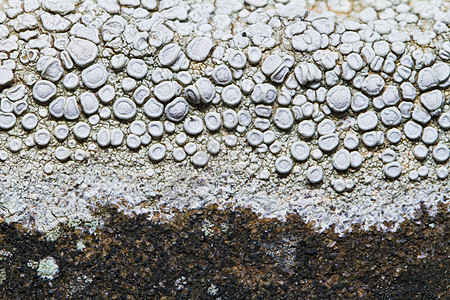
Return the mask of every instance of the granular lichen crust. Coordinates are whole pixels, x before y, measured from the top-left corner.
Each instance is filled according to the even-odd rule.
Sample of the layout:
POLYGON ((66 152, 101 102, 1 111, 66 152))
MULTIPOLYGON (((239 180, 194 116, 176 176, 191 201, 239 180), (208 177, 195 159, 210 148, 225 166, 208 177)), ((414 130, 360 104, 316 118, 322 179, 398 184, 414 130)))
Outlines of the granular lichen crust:
POLYGON ((37 272, 38 276, 42 277, 43 279, 50 280, 54 279, 59 271, 59 267, 57 264, 56 260, 52 257, 47 257, 39 261, 39 265, 37 269, 37 272))
POLYGON ((350 230, 355 223, 364 228, 395 229, 424 205, 433 213, 441 202, 448 207, 449 119, 450 47, 448 2, 439 0, 430 3, 422 1, 228 1, 124 1, 123 0, 8 1, 0 9, 0 161, 0 214, 7 222, 20 222, 24 227, 50 232, 61 223, 99 222, 92 212, 105 205, 115 205, 127 214, 144 213, 150 218, 169 219, 176 211, 216 204, 223 208, 248 207, 262 216, 284 219, 287 213, 296 212, 320 230, 333 226, 339 232, 350 230))

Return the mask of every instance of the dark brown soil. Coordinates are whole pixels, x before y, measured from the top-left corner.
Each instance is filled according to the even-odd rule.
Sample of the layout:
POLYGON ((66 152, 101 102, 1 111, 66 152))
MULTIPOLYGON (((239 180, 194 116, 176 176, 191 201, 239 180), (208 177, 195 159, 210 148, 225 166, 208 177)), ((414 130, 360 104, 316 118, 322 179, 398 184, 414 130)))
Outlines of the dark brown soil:
POLYGON ((171 224, 160 224, 146 220, 141 216, 130 218, 110 209, 101 213, 107 217, 107 224, 93 235, 80 231, 65 229, 62 237, 53 243, 38 234, 24 233, 7 224, 0 224, 0 248, 11 252, 12 256, 0 261, 0 267, 6 271, 6 279, 0 286, 0 299, 7 299, 233 299, 347 299, 351 298, 374 299, 450 299, 450 218, 445 208, 434 218, 423 212, 414 220, 406 222, 397 233, 367 232, 356 231, 341 238, 331 232, 317 233, 296 216, 291 215, 286 222, 258 219, 256 215, 247 210, 233 212, 210 209, 180 214, 171 224), (35 270, 26 265, 29 260, 37 261, 50 255, 57 260, 60 270, 58 277, 51 281, 41 279, 35 270), (76 245, 81 239, 87 247, 83 250, 77 250, 76 245))

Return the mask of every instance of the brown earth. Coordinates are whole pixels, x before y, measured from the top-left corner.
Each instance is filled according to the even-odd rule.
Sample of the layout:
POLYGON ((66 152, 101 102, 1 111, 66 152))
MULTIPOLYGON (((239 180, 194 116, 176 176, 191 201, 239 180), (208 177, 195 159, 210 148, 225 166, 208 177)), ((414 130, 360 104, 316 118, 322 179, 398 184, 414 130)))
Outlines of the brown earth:
POLYGON ((0 224, 0 248, 11 252, 12 256, 0 261, 0 267, 6 270, 6 279, 0 286, 0 299, 239 299, 347 299, 352 298, 375 299, 450 299, 450 217, 445 207, 435 218, 422 211, 415 219, 405 223, 399 231, 392 233, 355 231, 340 238, 331 231, 316 233, 296 215, 290 215, 287 221, 260 219, 253 213, 244 209, 233 212, 209 208, 180 214, 173 222, 161 224, 147 220, 141 216, 129 218, 112 209, 100 212, 107 220, 105 226, 92 235, 80 230, 63 229, 63 236, 53 242, 38 234, 23 233, 11 225, 0 224), (38 261, 47 256, 55 257, 60 269, 58 277, 51 281, 41 279, 35 270, 26 265, 29 260, 38 261), (85 250, 77 250, 76 245, 81 239, 85 245, 85 250))

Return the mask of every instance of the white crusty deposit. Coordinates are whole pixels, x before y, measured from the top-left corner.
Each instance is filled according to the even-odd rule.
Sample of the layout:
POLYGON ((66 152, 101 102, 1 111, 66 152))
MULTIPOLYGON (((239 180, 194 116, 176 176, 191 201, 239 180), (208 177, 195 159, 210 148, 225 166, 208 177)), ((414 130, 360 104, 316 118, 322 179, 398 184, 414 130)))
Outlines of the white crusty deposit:
POLYGON ((440 204, 448 207, 448 185, 450 110, 450 17, 448 1, 349 1, 225 0, 221 1, 141 0, 108 0, 88 1, 66 0, 11 0, 0 5, 0 190, 0 216, 7 221, 43 231, 53 230, 61 221, 75 224, 94 221, 96 209, 106 205, 115 206, 126 213, 146 213, 150 218, 167 219, 178 211, 215 204, 223 208, 248 207, 264 217, 285 218, 287 213, 297 213, 321 230, 335 224, 337 232, 349 230, 353 224, 366 228, 395 229, 402 221, 413 216, 423 204, 434 213, 440 204))

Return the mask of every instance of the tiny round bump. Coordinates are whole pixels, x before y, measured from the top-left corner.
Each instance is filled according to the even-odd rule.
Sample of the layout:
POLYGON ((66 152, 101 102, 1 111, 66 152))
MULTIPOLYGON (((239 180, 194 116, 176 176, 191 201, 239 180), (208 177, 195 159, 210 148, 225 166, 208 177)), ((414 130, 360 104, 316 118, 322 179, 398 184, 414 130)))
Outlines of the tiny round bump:
POLYGON ((412 181, 417 181, 419 178, 419 174, 417 170, 411 170, 408 174, 408 178, 412 181))
POLYGON ((35 143, 39 146, 43 147, 48 145, 49 144, 51 140, 51 136, 50 132, 46 129, 41 129, 37 131, 34 136, 35 143))
POLYGON ((120 146, 123 142, 124 136, 123 132, 119 129, 117 128, 115 128, 111 130, 111 143, 110 141, 111 146, 115 147, 120 146))
POLYGON ((22 141, 20 139, 14 138, 8 144, 9 150, 14 153, 16 153, 20 151, 22 149, 23 145, 22 141))
POLYGON ((133 78, 138 80, 142 79, 147 75, 148 69, 147 64, 141 59, 136 59, 132 58, 134 59, 130 59, 127 65, 127 69, 126 70, 128 75, 133 78))
POLYGON ((115 97, 115 90, 113 86, 111 85, 104 85, 98 92, 98 96, 101 102, 107 104, 111 102, 115 97))
POLYGON ((264 137, 262 132, 258 130, 254 129, 253 129, 249 131, 246 136, 248 142, 251 146, 256 147, 263 143, 264 137))
POLYGON ((89 137, 91 128, 90 127, 87 123, 83 122, 79 122, 74 126, 73 131, 73 133, 76 138, 80 140, 83 140, 88 138, 89 137))
POLYGON ((236 146, 237 144, 237 140, 238 142, 237 136, 233 135, 227 135, 225 139, 225 142, 226 146, 230 147, 231 148, 236 146))
POLYGON ((326 135, 320 137, 318 141, 319 148, 323 151, 328 152, 332 151, 337 147, 339 142, 339 138, 338 135, 333 133, 334 134, 330 134, 326 135))
POLYGON ((319 149, 314 149, 311 153, 312 158, 315 160, 320 160, 323 156, 323 152, 319 149))
POLYGON ((390 143, 395 144, 399 143, 402 137, 402 133, 399 129, 395 128, 391 128, 393 129, 389 129, 386 134, 386 137, 390 143))
POLYGON ((34 98, 35 99, 40 102, 43 103, 47 102, 56 95, 57 90, 55 85, 52 82, 44 80, 40 80, 35 83, 32 90, 32 94, 34 98))
POLYGON ((389 163, 395 161, 397 158, 397 154, 391 149, 387 149, 381 153, 381 158, 384 164, 385 163, 389 163))
POLYGON ((242 98, 242 93, 238 86, 237 86, 233 84, 226 86, 222 91, 221 96, 224 103, 230 106, 235 106, 239 104, 241 102, 242 98))
POLYGON ((213 43, 211 39, 206 37, 195 37, 195 38, 191 40, 188 44, 186 48, 186 55, 192 60, 196 62, 201 62, 205 60, 209 54, 213 46, 213 43))
POLYGON ((332 163, 334 168, 340 171, 345 171, 350 168, 351 162, 351 156, 349 151, 345 149, 340 149, 340 150, 336 152, 333 156, 333 158, 332 163))
POLYGON ((334 111, 340 113, 344 112, 350 107, 351 103, 351 95, 350 91, 348 87, 342 86, 339 85, 334 87, 329 90, 326 97, 326 101, 329 107, 334 111))
POLYGON ((29 114, 24 115, 21 122, 22 126, 24 129, 29 131, 35 129, 38 123, 38 119, 36 115, 32 113, 27 113, 29 114))
POLYGON ((136 105, 133 101, 128 98, 120 98, 115 101, 115 102, 113 106, 113 112, 115 116, 119 119, 124 120, 128 120, 133 118, 136 114, 136 105))
POLYGON ((61 124, 62 125, 57 125, 54 130, 54 134, 55 138, 61 141, 65 140, 68 136, 69 134, 69 130, 68 126, 61 124))
POLYGON ((442 129, 446 130, 450 129, 450 113, 442 113, 438 120, 438 124, 442 129))
POLYGON ((336 129, 336 125, 335 124, 332 120, 328 119, 325 119, 319 123, 317 127, 317 128, 319 135, 324 135, 334 133, 336 129))
POLYGON ((400 163, 396 162, 392 162, 387 164, 383 168, 385 176, 389 179, 396 179, 401 176, 402 171, 402 167, 400 163))
POLYGON ((249 64, 254 64, 254 65, 259 63, 262 57, 262 52, 259 48, 255 47, 249 47, 247 51, 248 61, 251 63, 249 64))
POLYGON ((146 131, 146 124, 142 121, 134 121, 130 124, 129 131, 130 129, 130 133, 140 136, 144 134, 146 131))
POLYGON ((135 101, 137 105, 142 105, 150 96, 150 90, 148 87, 141 85, 135 90, 132 97, 134 101, 135 101))
POLYGON ((205 124, 207 129, 214 132, 215 131, 219 130, 221 126, 221 117, 219 113, 215 112, 208 112, 205 116, 205 124))
POLYGON ((359 146, 359 138, 357 134, 353 133, 349 133, 344 139, 344 147, 350 150, 354 150, 355 149, 359 146))
POLYGON ((191 157, 191 161, 195 167, 205 167, 209 160, 209 156, 207 152, 203 151, 200 151, 196 153, 191 157))
POLYGON ((293 167, 293 162, 289 157, 285 156, 282 156, 278 158, 275 163, 275 168, 278 173, 282 175, 286 175, 290 173, 293 167))
POLYGON ((188 142, 183 148, 186 153, 187 154, 191 156, 196 153, 198 148, 197 149, 197 145, 193 142, 188 142))
POLYGON ((81 106, 83 111, 86 115, 90 115, 95 113, 98 111, 99 107, 99 102, 94 94, 90 92, 85 92, 81 94, 79 98, 81 106))
POLYGON ((310 152, 310 148, 306 143, 301 141, 296 141, 298 142, 293 143, 291 147, 291 155, 295 160, 300 161, 305 161, 309 158, 310 152))
POLYGON ((217 155, 220 151, 220 143, 217 141, 213 139, 207 143, 207 149, 208 153, 212 154, 213 155, 217 155))
POLYGON ((164 103, 169 102, 175 95, 175 89, 173 83, 170 81, 163 81, 155 86, 153 92, 156 98, 160 101, 164 103))
POLYGON ((99 130, 96 136, 96 140, 99 146, 102 147, 106 147, 110 145, 111 141, 111 132, 109 129, 103 128, 99 130))
POLYGON ((369 111, 358 115, 357 120, 358 127, 363 131, 368 131, 372 130, 376 128, 378 122, 378 118, 376 114, 372 111, 369 111))
POLYGON ((384 88, 385 84, 385 82, 381 76, 374 74, 370 75, 364 79, 362 86, 362 90, 367 94, 371 96, 375 96, 379 95, 384 88))
POLYGON ((434 148, 432 154, 433 157, 436 162, 441 163, 445 162, 448 160, 450 153, 448 146, 443 143, 438 143, 434 148))
POLYGON ((3 150, 0 150, 0 161, 6 161, 9 155, 7 154, 9 153, 3 150))
POLYGON ((141 145, 141 141, 139 137, 140 136, 138 136, 134 134, 130 134, 127 136, 126 143, 127 147, 132 150, 134 150, 138 149, 141 145))
POLYGON ((404 124, 404 132, 406 137, 411 140, 416 140, 421 137, 422 131, 422 126, 413 121, 409 121, 404 124))
POLYGON ((60 161, 66 161, 70 156, 70 150, 63 146, 60 146, 55 149, 55 153, 54 154, 56 159, 57 159, 60 161))
POLYGON ((422 132, 422 134, 421 138, 424 143, 428 145, 431 145, 436 143, 439 137, 438 132, 434 127, 425 127, 422 132))
POLYGON ((196 116, 189 116, 184 122, 183 127, 186 133, 190 135, 199 135, 204 129, 204 127, 202 119, 196 116))
POLYGON ((97 64, 95 64, 83 70, 81 74, 81 78, 83 83, 87 88, 91 89, 95 89, 99 88, 105 84, 108 78, 108 74, 106 69, 103 65, 97 64))
POLYGON ((307 139, 311 138, 314 135, 315 131, 315 125, 313 121, 308 120, 304 120, 298 124, 297 131, 302 138, 307 139))
POLYGON ((425 166, 420 166, 417 171, 418 171, 419 176, 422 177, 427 177, 429 173, 429 171, 427 167, 425 166))
POLYGON ((294 118, 292 112, 287 108, 277 108, 273 117, 275 124, 279 129, 286 130, 290 129, 293 125, 294 121, 294 118))
POLYGON ((185 150, 184 152, 183 148, 175 148, 172 152, 172 157, 173 157, 175 161, 180 162, 184 160, 185 160, 186 156, 187 156, 185 150))
POLYGON ((365 146, 369 148, 375 147, 378 143, 378 136, 376 131, 371 131, 367 132, 362 135, 362 141, 365 146))
POLYGON ((68 90, 73 90, 77 88, 79 84, 79 79, 77 75, 73 73, 69 73, 65 75, 63 79, 63 86, 68 90))
MULTIPOLYGON (((165 113, 168 120, 175 122, 179 122, 187 115, 189 110, 189 106, 187 102, 184 98, 180 97, 176 97, 173 101, 166 105, 165 109, 165 113)), ((151 102, 149 107, 147 107, 147 111, 146 114, 151 114, 149 115, 154 116, 158 114, 158 108, 162 108, 159 104, 155 102, 151 102), (150 112, 155 110, 155 113, 150 112)), ((146 111, 146 107, 144 105, 144 112, 146 111)))
POLYGON ((232 79, 232 74, 230 69, 225 65, 220 65, 215 67, 212 73, 212 77, 214 82, 219 85, 225 86, 231 83, 233 78, 232 79))
POLYGON ((238 118, 237 114, 234 110, 230 109, 226 109, 222 114, 223 122, 224 127, 228 130, 235 129, 238 124, 239 119, 238 118))
POLYGON ((440 179, 446 179, 448 176, 449 172, 447 167, 445 166, 441 166, 436 169, 437 178, 438 177, 440 179))
POLYGON ((161 121, 150 121, 148 127, 148 131, 152 138, 158 139, 161 138, 164 132, 164 127, 161 121))
POLYGON ((316 184, 322 181, 324 176, 324 173, 322 167, 318 166, 312 166, 307 169, 306 176, 307 180, 312 184, 316 184))
POLYGON ((355 169, 359 168, 362 164, 363 163, 363 159, 362 154, 356 151, 353 151, 350 153, 351 157, 351 167, 355 169))
POLYGON ((166 154, 166 147, 162 144, 158 143, 151 146, 148 152, 149 158, 153 161, 158 162, 164 159, 164 158, 166 154))
POLYGON ((345 191, 346 189, 346 183, 344 179, 340 178, 339 178, 332 181, 332 186, 335 191, 339 193, 341 193, 345 191))

